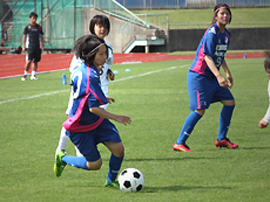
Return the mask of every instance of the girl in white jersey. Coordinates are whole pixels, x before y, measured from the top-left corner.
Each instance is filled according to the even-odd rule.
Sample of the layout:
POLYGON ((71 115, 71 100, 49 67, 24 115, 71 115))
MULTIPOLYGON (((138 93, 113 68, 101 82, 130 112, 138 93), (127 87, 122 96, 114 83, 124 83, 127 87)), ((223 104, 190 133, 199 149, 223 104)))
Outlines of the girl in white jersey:
MULTIPOLYGON (((114 80, 114 74, 110 68, 113 63, 113 50, 112 45, 105 41, 105 42, 108 47, 108 58, 103 66, 101 71, 100 72, 101 89, 102 89, 106 97, 108 97, 108 90, 109 80, 114 80)), ((89 27, 89 32, 103 39, 109 34, 110 28, 110 23, 108 18, 104 15, 95 15, 90 22, 89 27)), ((66 136, 66 131, 64 127, 62 127, 58 146, 56 150, 56 154, 57 153, 61 150, 65 150, 69 139, 67 135, 66 136)), ((70 72, 73 72, 76 68, 80 66, 82 62, 80 58, 76 58, 76 56, 74 55, 69 68, 70 72)), ((73 92, 71 89, 70 97, 67 110, 66 109, 66 114, 68 115, 73 103, 73 92)), ((81 156, 80 152, 76 149, 77 156, 81 156)), ((106 110, 108 104, 101 106, 106 110)))
MULTIPOLYGON (((261 119, 258 125, 259 128, 266 128, 270 122, 270 104, 268 108, 268 109, 263 119, 261 119)), ((264 63, 264 67, 268 77, 269 77, 270 80, 270 51, 267 52, 265 52, 265 56, 266 56, 264 63)), ((270 101, 270 81, 269 79, 268 87, 269 103, 270 101)))

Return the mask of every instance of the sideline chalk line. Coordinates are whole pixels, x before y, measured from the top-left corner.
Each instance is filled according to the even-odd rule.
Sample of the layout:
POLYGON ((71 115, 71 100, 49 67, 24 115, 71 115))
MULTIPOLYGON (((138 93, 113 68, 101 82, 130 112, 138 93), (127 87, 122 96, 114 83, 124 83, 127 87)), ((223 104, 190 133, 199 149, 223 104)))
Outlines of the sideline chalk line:
MULTIPOLYGON (((175 66, 169 68, 163 69, 161 69, 157 70, 148 72, 141 74, 127 77, 115 80, 114 83, 117 82, 118 82, 131 79, 134 78, 145 76, 147 76, 151 74, 158 73, 164 71, 172 70, 178 68, 183 68, 188 66, 190 65, 182 65, 177 67, 175 66)), ((0 100, 0 105, 2 104, 9 103, 17 101, 31 99, 40 97, 44 96, 48 96, 59 93, 70 91, 70 89, 65 90, 57 91, 46 93, 40 94, 27 97, 23 98, 17 98, 1 101, 0 100)))

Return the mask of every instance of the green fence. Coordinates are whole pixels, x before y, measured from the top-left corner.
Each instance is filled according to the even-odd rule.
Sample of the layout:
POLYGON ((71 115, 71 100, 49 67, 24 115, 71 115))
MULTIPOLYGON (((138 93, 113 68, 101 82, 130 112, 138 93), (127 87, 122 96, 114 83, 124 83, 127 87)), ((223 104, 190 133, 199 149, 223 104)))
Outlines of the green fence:
POLYGON ((46 42, 46 48, 58 49, 66 49, 71 48, 76 38, 81 35, 81 10, 83 6, 82 1, 64 0, 33 0, 29 1, 25 0, 7 1, 2 0, 1 3, 1 26, 2 42, 4 42, 5 46, 12 47, 17 47, 21 45, 24 27, 30 23, 29 16, 30 12, 36 12, 38 15, 37 23, 41 25, 44 33, 44 38, 46 42))
MULTIPOLYGON (((45 45, 45 49, 58 50, 70 50, 73 46, 75 40, 85 33, 85 26, 82 26, 82 23, 88 23, 90 19, 85 19, 83 13, 89 12, 93 8, 105 14, 116 17, 129 24, 124 26, 129 28, 124 30, 124 36, 131 36, 122 40, 128 40, 128 41, 134 37, 133 34, 134 26, 138 26, 146 29, 145 33, 148 35, 147 29, 154 29, 168 30, 168 15, 135 15, 115 0, 16 0, 12 1, 8 0, 1 0, 1 29, 3 46, 16 48, 21 46, 24 27, 30 23, 29 16, 30 12, 36 12, 38 15, 37 23, 41 25, 44 33, 45 45)), ((122 45, 127 42, 122 41, 122 45)))

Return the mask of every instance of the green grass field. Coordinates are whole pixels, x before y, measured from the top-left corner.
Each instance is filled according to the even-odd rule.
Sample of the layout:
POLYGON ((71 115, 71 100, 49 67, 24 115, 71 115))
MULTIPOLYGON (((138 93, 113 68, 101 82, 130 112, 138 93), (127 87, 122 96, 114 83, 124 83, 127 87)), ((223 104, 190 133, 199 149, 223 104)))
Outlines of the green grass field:
MULTIPOLYGON (((269 154, 270 128, 260 129, 256 126, 264 115, 269 104, 267 92, 268 79, 263 67, 263 59, 232 59, 227 61, 234 79, 234 86, 232 90, 236 100, 236 106, 228 137, 240 146, 237 150, 220 149, 213 146, 217 135, 220 111, 222 106, 218 103, 212 105, 197 125, 188 141, 189 146, 193 149, 193 153, 173 152, 172 147, 177 138, 185 118, 189 113, 186 83, 186 73, 192 61, 176 61, 122 65, 114 65, 113 69, 119 71, 114 82, 109 85, 109 94, 117 101, 108 107, 108 111, 118 114, 129 115, 132 119, 132 125, 126 126, 115 123, 121 135, 125 149, 125 158, 121 169, 132 167, 142 170, 145 180, 145 187, 140 193, 124 193, 117 189, 103 188, 106 179, 110 154, 102 144, 99 148, 103 159, 103 165, 100 171, 86 171, 67 166, 60 178, 55 177, 53 170, 54 154, 60 135, 61 125, 66 118, 65 112, 69 96, 70 89, 69 85, 62 85, 61 77, 63 73, 70 74, 64 71, 38 75, 39 81, 31 81, 21 82, 19 78, 0 80, 0 111, 1 115, 0 130, 1 141, 0 176, 0 201, 34 201, 91 201, 156 202, 173 201, 190 202, 199 201, 208 202, 219 201, 268 202, 270 197, 270 176, 269 171, 270 161, 269 154), (132 71, 126 73, 127 68, 132 71)), ((67 150, 68 154, 76 154, 73 145, 69 142, 67 150)))
MULTIPOLYGON (((197 28, 198 25, 200 28, 208 28, 211 23, 213 16, 213 8, 209 9, 186 9, 152 10, 132 10, 133 13, 138 14, 168 14, 169 18, 170 29, 174 29, 197 28), (189 24, 189 26, 186 25, 189 24)), ((253 27, 255 21, 255 27, 270 27, 269 18, 270 8, 231 8, 232 16, 232 20, 230 25, 228 25, 228 28, 236 28, 249 27, 253 27)))

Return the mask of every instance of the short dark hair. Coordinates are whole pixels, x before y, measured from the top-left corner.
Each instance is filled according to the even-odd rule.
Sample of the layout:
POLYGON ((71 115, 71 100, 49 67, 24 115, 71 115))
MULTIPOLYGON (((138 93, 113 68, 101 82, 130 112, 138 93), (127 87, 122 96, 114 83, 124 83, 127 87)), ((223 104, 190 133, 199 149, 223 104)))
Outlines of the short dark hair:
POLYGON ((218 13, 220 8, 223 7, 227 9, 230 15, 230 18, 229 23, 230 23, 232 18, 232 14, 230 10, 230 7, 226 4, 217 4, 214 9, 214 15, 212 20, 212 24, 216 23, 216 19, 214 18, 217 16, 217 12, 218 13))
POLYGON ((90 33, 96 35, 94 31, 95 24, 98 24, 103 26, 107 28, 108 30, 108 35, 110 31, 110 22, 107 16, 103 15, 95 15, 91 20, 89 25, 89 29, 90 33))
POLYGON ((33 17, 38 18, 38 16, 35 12, 31 12, 29 16, 29 18, 33 17))
POLYGON ((266 72, 269 73, 270 73, 270 49, 269 51, 265 51, 265 56, 264 67, 266 72))
POLYGON ((73 50, 76 57, 82 59, 86 63, 90 65, 93 61, 95 57, 96 53, 99 49, 98 47, 102 44, 106 45, 104 40, 95 35, 85 35, 76 40, 74 44, 73 50), (89 57, 87 56, 89 52, 92 52, 93 50, 93 55, 89 57))

